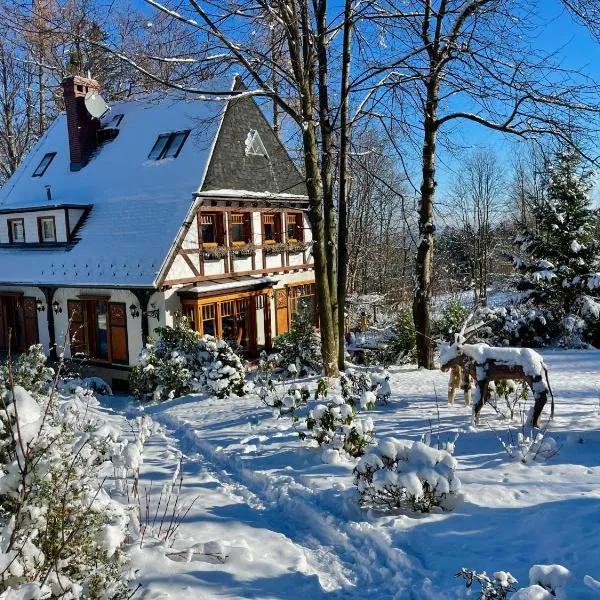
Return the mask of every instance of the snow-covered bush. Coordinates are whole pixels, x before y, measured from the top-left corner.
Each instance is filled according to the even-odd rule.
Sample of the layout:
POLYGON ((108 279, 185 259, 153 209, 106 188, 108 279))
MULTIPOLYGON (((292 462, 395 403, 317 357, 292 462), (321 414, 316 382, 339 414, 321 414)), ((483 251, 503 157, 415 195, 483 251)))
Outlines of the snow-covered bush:
MULTIPOLYGON (((354 407, 344 402, 342 398, 336 397, 327 405, 319 404, 309 411, 306 421, 307 430, 311 432, 313 439, 322 447, 327 450, 343 451, 353 457, 361 456, 372 442, 374 435, 373 421, 370 417, 360 418, 356 416, 354 407)), ((305 434, 301 433, 301 437, 305 437, 305 434)))
POLYGON ((371 373, 364 371, 358 372, 352 369, 348 369, 340 375, 340 384, 342 395, 346 403, 356 408, 366 409, 373 409, 377 401, 387 402, 391 394, 391 389, 389 383, 389 374, 385 371, 382 373, 371 373))
POLYGON ((243 391, 246 370, 242 360, 226 342, 209 336, 202 337, 196 332, 186 327, 185 322, 172 327, 162 327, 157 329, 157 340, 146 345, 141 354, 139 364, 133 367, 130 379, 130 387, 134 395, 139 398, 153 398, 160 401, 184 395, 193 391, 205 391, 220 398, 228 396, 234 393, 240 395, 243 391))
POLYGON ((355 484, 358 489, 361 504, 365 506, 389 509, 406 508, 421 512, 429 512, 436 507, 446 510, 452 510, 462 499, 460 479, 455 475, 457 460, 446 451, 432 448, 421 442, 412 442, 390 438, 380 441, 376 447, 362 457, 354 470, 355 484))
POLYGON ((274 349, 278 356, 278 365, 287 370, 291 376, 302 376, 314 373, 319 373, 322 369, 321 345, 320 336, 313 324, 311 311, 301 306, 299 311, 293 320, 290 331, 275 338, 274 343, 274 349))
POLYGON ((266 406, 274 409, 276 416, 293 413, 302 403, 306 403, 310 397, 311 393, 307 385, 300 386, 296 382, 291 383, 275 378, 274 372, 275 368, 275 361, 273 356, 268 356, 266 352, 262 351, 260 355, 258 367, 255 378, 254 387, 254 391, 259 397, 262 403, 266 406))
POLYGON ((18 385, 28 390, 32 393, 42 393, 48 390, 51 385, 54 371, 47 366, 47 358, 44 352, 41 344, 35 344, 30 347, 27 352, 20 354, 16 360, 6 361, 0 365, 0 393, 7 390, 13 385, 18 385))
POLYGON ((480 332, 490 345, 503 346, 541 347, 549 344, 558 335, 559 324, 555 316, 548 310, 526 304, 518 304, 495 308, 483 308, 477 311, 477 318, 481 318, 486 325, 485 331, 480 332))
MULTIPOLYGON (((463 567, 455 576, 465 578, 466 588, 471 588, 475 582, 480 588, 478 597, 482 600, 504 600, 508 598, 508 593, 517 592, 510 596, 510 600, 567 600, 568 587, 571 577, 570 571, 561 565, 535 565, 530 568, 529 575, 529 586, 517 590, 515 584, 519 582, 508 572, 502 571, 494 572, 492 578, 488 576, 485 571, 480 573, 463 567)), ((589 580, 595 581, 587 575, 584 579, 584 584, 594 590, 593 584, 589 580)))
POLYGON ((470 589, 476 582, 479 586, 479 594, 478 598, 481 600, 505 600, 509 594, 517 590, 514 586, 518 581, 508 572, 502 571, 494 572, 491 578, 485 571, 479 572, 462 568, 455 576, 465 578, 466 588, 470 589))
POLYGON ((101 425, 88 418, 88 403, 95 401, 90 392, 81 391, 67 402, 59 400, 54 389, 47 395, 31 394, 20 385, 3 392, 0 414, 0 457, 2 473, 0 480, 0 592, 19 589, 23 598, 130 598, 131 590, 127 589, 122 548, 129 517, 121 505, 111 499, 102 487, 102 469, 110 457, 112 441, 101 425))
POLYGON ((542 461, 553 457, 558 453, 559 447, 555 439, 543 431, 532 432, 528 435, 523 431, 517 432, 516 440, 510 432, 507 442, 500 438, 501 445, 510 457, 524 464, 530 464, 536 461, 542 461))

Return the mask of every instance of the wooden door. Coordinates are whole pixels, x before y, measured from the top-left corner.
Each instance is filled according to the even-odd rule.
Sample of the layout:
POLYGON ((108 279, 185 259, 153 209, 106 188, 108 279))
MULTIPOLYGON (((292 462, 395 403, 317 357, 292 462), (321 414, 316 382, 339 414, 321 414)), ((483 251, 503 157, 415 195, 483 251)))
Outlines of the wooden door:
POLYGON ((275 290, 275 299, 276 321, 276 330, 277 336, 287 332, 289 328, 289 322, 288 299, 287 289, 275 290))
POLYGON ((23 326, 23 322, 22 307, 20 301, 20 297, 16 294, 0 295, 0 352, 8 352, 9 348, 12 352, 19 352, 24 349, 23 326))

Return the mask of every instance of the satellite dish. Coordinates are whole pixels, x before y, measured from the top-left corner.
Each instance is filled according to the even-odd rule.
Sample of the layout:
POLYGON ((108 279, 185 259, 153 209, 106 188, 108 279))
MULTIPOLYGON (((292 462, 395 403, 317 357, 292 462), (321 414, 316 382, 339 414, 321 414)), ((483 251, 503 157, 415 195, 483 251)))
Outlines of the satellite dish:
POLYGON ((99 119, 110 109, 100 94, 96 92, 90 91, 85 95, 84 102, 85 106, 87 110, 91 116, 99 119))

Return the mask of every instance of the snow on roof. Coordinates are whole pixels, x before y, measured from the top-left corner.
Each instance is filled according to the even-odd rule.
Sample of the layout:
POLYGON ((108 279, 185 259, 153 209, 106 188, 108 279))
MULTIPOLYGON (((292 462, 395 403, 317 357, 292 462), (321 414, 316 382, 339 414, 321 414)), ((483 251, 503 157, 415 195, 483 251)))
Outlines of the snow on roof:
POLYGON ((200 197, 234 198, 238 200, 242 200, 246 199, 253 200, 263 200, 307 202, 309 198, 305 195, 282 193, 275 193, 267 191, 261 192, 248 190, 232 189, 210 189, 212 190, 200 191, 194 195, 200 197))
POLYGON ((189 294, 200 294, 210 292, 214 292, 222 290, 226 290, 253 285, 263 285, 267 287, 275 285, 279 280, 271 276, 263 277, 259 277, 247 276, 249 277, 230 278, 226 278, 216 281, 209 281, 201 282, 192 286, 186 286, 179 289, 177 292, 189 294))
POLYGON ((70 171, 66 116, 60 115, 28 155, 13 176, 0 190, 0 210, 48 206, 46 186, 50 186, 52 203, 94 205, 78 236, 80 240, 70 248, 41 249, 0 247, 0 283, 93 286, 152 286, 167 254, 194 201, 194 193, 200 189, 225 105, 223 101, 203 101, 172 97, 160 99, 150 96, 143 99, 114 104, 102 122, 107 122, 122 113, 118 136, 98 149, 84 168, 77 172, 70 171), (192 130, 176 159, 148 160, 148 155, 160 134, 188 129, 192 130), (31 177, 44 156, 52 151, 57 153, 42 177, 31 177))

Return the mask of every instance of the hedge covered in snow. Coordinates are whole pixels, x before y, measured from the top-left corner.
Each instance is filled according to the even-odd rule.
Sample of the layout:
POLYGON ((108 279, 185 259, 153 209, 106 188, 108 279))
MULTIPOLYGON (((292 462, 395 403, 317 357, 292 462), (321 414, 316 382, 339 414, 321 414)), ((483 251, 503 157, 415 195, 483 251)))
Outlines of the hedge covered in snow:
POLYGON ((188 328, 183 323, 173 327, 162 327, 157 329, 157 340, 146 345, 140 356, 139 364, 133 367, 130 379, 130 389, 137 398, 161 401, 190 393, 203 391, 221 398, 234 394, 242 394, 246 372, 244 363, 227 342, 208 336, 201 337, 198 332, 188 328))
POLYGON ((451 510, 462 501, 461 484, 455 473, 458 461, 446 451, 433 448, 422 442, 413 442, 391 438, 381 441, 374 449, 361 458, 354 470, 355 484, 358 489, 361 504, 366 506, 389 509, 398 508, 407 508, 421 512, 429 512, 436 507, 446 510, 451 510))

